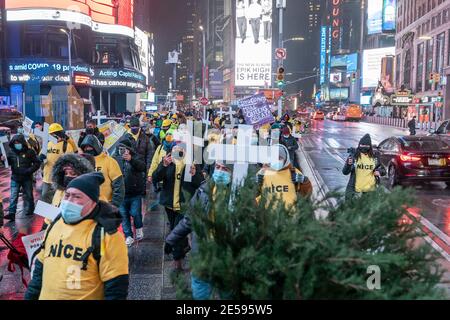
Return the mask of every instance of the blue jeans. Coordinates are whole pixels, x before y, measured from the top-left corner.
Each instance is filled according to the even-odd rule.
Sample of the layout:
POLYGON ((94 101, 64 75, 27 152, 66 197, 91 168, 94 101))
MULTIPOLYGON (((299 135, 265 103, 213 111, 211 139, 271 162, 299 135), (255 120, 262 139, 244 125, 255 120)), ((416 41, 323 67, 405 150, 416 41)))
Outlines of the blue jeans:
POLYGON ((123 221, 122 225, 125 237, 133 237, 133 233, 131 225, 131 221, 130 218, 133 217, 135 229, 139 229, 143 227, 142 214, 142 196, 136 196, 132 197, 130 196, 126 196, 122 204, 119 209, 122 216, 123 221))
POLYGON ((213 290, 210 284, 199 279, 193 275, 191 275, 191 283, 192 295, 194 300, 210 300, 211 298, 212 292, 213 290))
POLYGON ((16 214, 19 195, 20 190, 22 187, 23 197, 23 202, 24 204, 23 209, 23 213, 27 215, 32 215, 34 212, 34 205, 33 186, 32 179, 30 179, 22 182, 18 182, 11 179, 11 194, 10 199, 9 214, 14 215, 16 214))

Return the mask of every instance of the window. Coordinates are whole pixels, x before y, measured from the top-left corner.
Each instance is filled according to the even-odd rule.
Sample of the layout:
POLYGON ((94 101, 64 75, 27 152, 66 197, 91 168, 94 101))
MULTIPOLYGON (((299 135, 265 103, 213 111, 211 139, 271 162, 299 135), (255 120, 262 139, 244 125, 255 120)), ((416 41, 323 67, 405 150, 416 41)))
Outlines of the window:
POLYGON ((432 89, 432 85, 428 80, 429 75, 432 73, 433 61, 433 39, 427 41, 426 60, 426 73, 427 81, 425 81, 425 91, 431 90, 432 89))
POLYGON ((436 66, 436 70, 439 74, 443 75, 444 58, 445 38, 445 33, 442 33, 437 36, 436 41, 436 66))
POLYGON ((417 57, 417 72, 416 87, 416 91, 419 92, 423 91, 423 70, 424 64, 423 66, 424 52, 424 43, 420 43, 418 46, 417 57))
POLYGON ((105 65, 109 65, 118 66, 119 64, 118 56, 116 46, 117 48, 117 44, 114 44, 102 43, 100 44, 96 44, 96 45, 93 51, 92 63, 94 64, 105 65))
POLYGON ((411 87, 411 50, 409 49, 405 51, 404 70, 404 79, 403 84, 407 87, 411 87))

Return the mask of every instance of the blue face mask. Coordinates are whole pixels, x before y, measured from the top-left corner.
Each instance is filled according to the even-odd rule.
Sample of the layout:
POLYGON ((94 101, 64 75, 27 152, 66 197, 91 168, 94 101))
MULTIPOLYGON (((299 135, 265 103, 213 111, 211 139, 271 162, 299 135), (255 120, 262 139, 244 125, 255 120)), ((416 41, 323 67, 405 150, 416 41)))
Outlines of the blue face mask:
POLYGON ((215 170, 212 177, 216 185, 219 185, 224 186, 230 184, 231 180, 231 173, 220 170, 215 170))
POLYGON ((284 161, 280 160, 282 161, 275 162, 270 164, 271 169, 275 170, 276 171, 281 171, 279 170, 283 169, 284 165, 284 161))
POLYGON ((21 151, 23 149, 23 145, 21 144, 14 144, 14 148, 18 151, 21 151))
POLYGON ((83 209, 83 206, 70 202, 64 199, 61 203, 60 207, 61 209, 62 217, 65 223, 70 224, 75 224, 81 221, 83 218, 81 214, 83 209))

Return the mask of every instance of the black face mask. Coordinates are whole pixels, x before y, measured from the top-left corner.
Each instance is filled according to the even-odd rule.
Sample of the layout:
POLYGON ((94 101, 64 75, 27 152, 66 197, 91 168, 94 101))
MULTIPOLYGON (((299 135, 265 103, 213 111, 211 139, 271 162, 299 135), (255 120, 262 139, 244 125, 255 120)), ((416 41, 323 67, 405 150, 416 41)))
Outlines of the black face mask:
POLYGON ((95 129, 93 128, 87 128, 86 130, 86 134, 89 135, 94 135, 95 133, 95 129))
POLYGON ((96 156, 98 155, 96 151, 93 149, 91 150, 85 150, 84 153, 95 157, 96 156))
POLYGON ((132 129, 131 127, 131 132, 135 135, 139 133, 140 128, 139 127, 135 128, 137 127, 133 127, 132 129))
POLYGON ((72 177, 64 176, 63 184, 64 188, 68 188, 67 187, 71 181, 72 181, 77 177, 72 177))
POLYGON ((361 147, 359 148, 360 152, 367 154, 370 150, 370 147, 361 147))

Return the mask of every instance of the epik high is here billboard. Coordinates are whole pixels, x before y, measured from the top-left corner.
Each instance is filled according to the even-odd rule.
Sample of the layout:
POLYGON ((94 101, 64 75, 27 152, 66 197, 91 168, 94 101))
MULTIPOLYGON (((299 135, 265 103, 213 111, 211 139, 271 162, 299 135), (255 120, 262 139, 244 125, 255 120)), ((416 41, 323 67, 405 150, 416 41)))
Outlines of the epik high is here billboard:
POLYGON ((271 85, 272 63, 272 28, 273 0, 236 0, 236 44, 235 71, 236 77, 235 85, 239 87, 262 87, 271 85))

